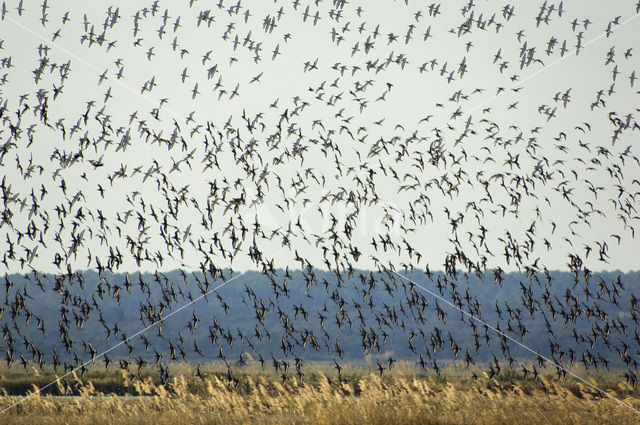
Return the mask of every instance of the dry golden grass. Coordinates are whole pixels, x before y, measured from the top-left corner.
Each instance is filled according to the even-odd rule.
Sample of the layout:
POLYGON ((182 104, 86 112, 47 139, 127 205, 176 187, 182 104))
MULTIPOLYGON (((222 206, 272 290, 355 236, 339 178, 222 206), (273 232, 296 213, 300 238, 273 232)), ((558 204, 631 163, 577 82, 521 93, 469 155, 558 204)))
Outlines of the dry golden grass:
MULTIPOLYGON (((129 375, 120 377, 130 397, 118 397, 97 392, 91 382, 83 382, 75 375, 58 384, 57 393, 76 395, 73 397, 51 397, 37 394, 0 415, 0 424, 129 424, 167 425, 172 424, 373 424, 560 424, 627 424, 640 423, 640 415, 609 398, 603 397, 586 385, 570 381, 559 383, 542 378, 538 382, 482 379, 475 381, 455 380, 451 382, 408 374, 398 374, 382 379, 375 374, 354 376, 346 384, 320 372, 308 375, 304 382, 291 378, 283 384, 274 376, 255 374, 240 376, 239 384, 232 390, 224 377, 209 373, 204 379, 176 377, 165 387, 154 383, 151 376, 131 381, 129 375)), ((611 383, 605 383, 608 392, 639 409, 638 392, 624 383, 611 383)), ((0 398, 0 405, 5 408, 23 397, 6 395, 0 398)))

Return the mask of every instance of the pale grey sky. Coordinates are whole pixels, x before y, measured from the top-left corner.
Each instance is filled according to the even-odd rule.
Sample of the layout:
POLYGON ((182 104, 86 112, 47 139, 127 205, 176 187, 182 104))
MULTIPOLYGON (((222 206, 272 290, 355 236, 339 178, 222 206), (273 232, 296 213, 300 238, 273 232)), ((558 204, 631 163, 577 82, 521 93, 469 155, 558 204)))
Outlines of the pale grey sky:
MULTIPOLYGON (((456 245, 476 262, 486 258, 487 267, 514 268, 503 254, 510 237, 530 255, 521 263, 564 269, 570 254, 579 254, 590 269, 636 270, 640 243, 632 234, 638 220, 636 201, 640 165, 634 158, 639 84, 629 79, 639 66, 636 2, 569 1, 513 3, 514 10, 497 1, 443 2, 436 8, 416 1, 347 2, 341 11, 332 1, 260 2, 236 1, 197 1, 191 2, 150 2, 114 2, 110 5, 80 2, 48 2, 43 25, 41 3, 8 1, 0 29, 0 77, 6 74, 0 95, 7 108, 0 125, 2 143, 12 142, 2 160, 3 174, 18 202, 10 203, 12 225, 0 226, 0 239, 7 250, 13 242, 16 258, 0 268, 20 272, 22 256, 38 269, 53 272, 56 252, 64 257, 80 233, 84 244, 68 260, 74 269, 95 268, 117 246, 125 257, 124 270, 138 269, 127 250, 127 237, 143 243, 152 258, 159 252, 165 260, 160 269, 197 268, 204 256, 194 248, 201 237, 207 247, 216 232, 229 250, 229 211, 219 202, 207 227, 201 223, 212 181, 223 191, 223 177, 230 183, 227 200, 244 195, 249 202, 256 198, 256 186, 232 154, 225 122, 239 129, 243 149, 256 143, 249 162, 264 179, 262 204, 241 206, 233 220, 250 228, 256 216, 269 240, 258 240, 265 257, 273 255, 276 266, 296 266, 294 250, 324 268, 323 247, 333 248, 328 232, 333 214, 341 233, 347 216, 356 212, 347 194, 373 196, 366 183, 372 169, 378 202, 362 202, 349 242, 363 253, 355 267, 374 267, 370 254, 386 262, 439 269, 456 245), (183 188, 187 203, 167 225, 182 242, 185 255, 172 261, 150 207, 161 217, 169 209, 154 175, 144 181, 144 174, 157 165, 177 191, 183 188), (212 149, 207 120, 224 136, 217 167, 206 168, 204 138, 212 149), (145 127, 169 140, 176 121, 182 138, 170 149, 140 135, 145 127), (47 90, 49 129, 34 112, 40 89, 47 90), (92 142, 76 162, 61 163, 53 154, 74 155, 84 135, 92 142), (99 140, 102 126, 95 116, 102 108, 109 117, 108 144, 99 140), (286 109, 282 141, 276 147, 269 139, 286 109), (429 165, 429 150, 440 144, 447 162, 429 165), (333 150, 323 153, 322 138, 340 149, 341 173, 336 169, 333 150), (383 251, 380 236, 388 232, 401 249, 383 251), (49 231, 31 239, 30 228, 45 229, 38 212, 49 216, 49 231), (25 178, 18 173, 16 156, 24 170, 28 163, 44 167, 25 178), (10 141, 11 127, 26 104, 30 108, 20 115, 20 139, 10 141), (56 205, 71 210, 58 239, 59 221, 56 205), (119 17, 99 44, 104 25, 117 9, 119 17), (53 100, 54 90, 61 88, 60 65, 71 63, 60 93, 53 100), (540 164, 550 177, 518 184, 535 174, 540 164), (617 118, 628 124, 611 144, 617 118), (448 181, 459 186, 447 195, 436 186, 448 181), (34 73, 44 55, 49 59, 38 82, 34 73), (419 261, 405 249, 403 238, 422 255, 419 261), (472 17, 472 31, 459 34, 458 27, 472 17), (251 134, 242 113, 252 119, 261 114, 251 134), (290 247, 283 246, 282 236, 291 223, 290 247), (307 148, 302 157, 285 157, 300 147, 307 148), (446 210, 454 220, 463 215, 454 234, 446 210), (94 102, 86 124, 81 119, 89 102, 94 102), (131 136, 127 148, 117 146, 128 131, 131 136), (426 210, 432 215, 425 220, 410 217, 426 210), (126 178, 107 179, 126 167, 126 178), (599 250, 606 242, 606 262, 600 261, 599 250), (33 191, 39 209, 31 216, 33 191), (193 151, 192 160, 171 168, 193 151), (101 230, 98 214, 105 216, 105 230, 101 230), (511 201, 520 196, 517 214, 511 201), (85 218, 74 218, 81 206, 85 218), (134 14, 140 16, 134 35, 134 14), (490 200, 481 182, 488 182, 490 200), (40 200, 41 186, 49 192, 40 200), (583 46, 576 56, 578 38, 583 46), (556 41, 547 54, 550 38, 556 41)), ((211 255, 218 267, 251 268, 249 235, 232 263, 218 252, 211 255)), ((152 271, 158 265, 148 260, 139 267, 152 271)))

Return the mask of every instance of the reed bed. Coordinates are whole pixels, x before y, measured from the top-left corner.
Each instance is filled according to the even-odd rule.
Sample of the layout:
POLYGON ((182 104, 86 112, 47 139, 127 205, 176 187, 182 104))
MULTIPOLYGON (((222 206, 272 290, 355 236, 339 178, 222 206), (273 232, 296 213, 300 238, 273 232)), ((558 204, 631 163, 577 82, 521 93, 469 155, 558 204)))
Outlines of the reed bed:
MULTIPOLYGON (((397 375, 383 378, 374 374, 351 377, 345 382, 317 371, 301 380, 291 377, 284 382, 272 375, 242 375, 234 382, 219 374, 208 373, 202 378, 177 376, 164 385, 157 384, 151 376, 131 380, 131 376, 123 375, 122 380, 126 389, 125 395, 106 394, 96 390, 91 381, 84 381, 75 375, 57 383, 56 392, 67 396, 42 395, 34 390, 33 395, 0 415, 0 423, 21 425, 100 424, 184 425, 189 424, 317 424, 325 425, 352 424, 546 424, 640 424, 640 415, 610 398, 604 396, 583 383, 572 381, 555 382, 543 377, 537 380, 486 379, 449 381, 432 377, 397 375)), ((612 395, 639 410, 638 391, 625 383, 602 383, 612 395)), ((4 395, 0 400, 3 409, 21 400, 25 397, 4 395)))

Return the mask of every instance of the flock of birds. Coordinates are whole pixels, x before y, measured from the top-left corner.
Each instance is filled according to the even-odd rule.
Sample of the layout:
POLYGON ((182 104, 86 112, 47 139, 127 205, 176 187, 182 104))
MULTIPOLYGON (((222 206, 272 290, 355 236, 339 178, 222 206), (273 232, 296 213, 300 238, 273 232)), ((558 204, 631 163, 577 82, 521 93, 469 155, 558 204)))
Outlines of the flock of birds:
MULTIPOLYGON (((627 4, 625 17, 585 16, 575 3, 542 1, 531 16, 525 5, 470 1, 459 7, 446 3, 416 4, 409 0, 380 5, 405 18, 401 22, 378 15, 373 5, 344 0, 278 1, 256 5, 245 0, 191 1, 183 6, 157 0, 126 15, 117 5, 95 13, 57 10, 46 0, 39 6, 21 1, 3 1, 0 10, 0 131, 2 264, 6 291, 1 313, 2 345, 7 364, 53 364, 68 371, 98 360, 135 371, 152 362, 134 352, 156 352, 155 364, 166 378, 168 361, 181 358, 202 362, 202 345, 211 343, 236 379, 221 347, 247 343, 264 366, 260 343, 272 330, 264 326, 266 316, 276 317, 282 334, 280 352, 271 353, 274 368, 287 380, 290 362, 300 376, 304 350, 326 350, 342 379, 340 333, 317 335, 304 327, 310 320, 359 329, 364 354, 379 352, 391 332, 403 332, 420 367, 440 370, 435 354, 445 346, 471 366, 474 352, 490 342, 491 329, 461 314, 473 332, 475 344, 463 347, 445 332, 455 308, 481 319, 483 309, 494 307, 507 334, 524 340, 527 316, 547 322, 548 342, 539 341, 562 375, 576 362, 588 368, 607 367, 615 358, 625 363, 627 380, 636 384, 640 338, 636 327, 640 311, 638 298, 618 299, 624 283, 600 279, 595 271, 635 247, 640 160, 635 153, 637 100, 634 44, 615 39, 617 31, 640 10, 640 4, 627 4), (227 329, 215 318, 229 311, 222 285, 242 282, 235 265, 256 267, 270 282, 270 295, 262 297, 247 287, 246 303, 255 314, 254 336, 227 329), (581 60, 585 55, 604 80, 574 81, 547 96, 545 89, 528 90, 536 74, 561 60, 581 60), (482 276, 501 286, 505 271, 523 271, 522 298, 502 305, 481 306, 472 292, 460 288, 466 276, 482 276), (210 296, 219 302, 211 305, 213 319, 191 315, 183 331, 209 325, 210 340, 186 346, 182 336, 161 334, 168 313, 210 296), (136 287, 148 297, 140 306, 140 327, 157 329, 155 340, 142 333, 126 336, 117 320, 100 312, 105 299, 121 301, 136 287), (87 321, 100 321, 106 335, 128 348, 117 363, 94 348, 94 342, 73 338, 87 321), (326 290, 325 309, 311 312, 301 304, 281 309, 291 292, 318 285, 326 290), (569 327, 578 320, 593 321, 589 333, 573 333, 584 351, 566 350, 556 342, 552 324, 569 327), (29 305, 36 291, 59 294, 58 323, 47 323, 29 305), (566 264, 576 283, 561 300, 549 293, 553 282, 547 264, 566 264), (433 299, 402 274, 420 269, 430 280, 437 267, 444 270, 431 287, 456 308, 433 299), (28 337, 30 330, 59 333, 58 346, 76 360, 63 361, 56 350, 45 352, 28 337), (99 280, 90 297, 74 292, 73 285, 84 284, 83 269, 97 270, 99 280), (375 287, 400 296, 395 305, 378 305, 371 295, 375 287), (340 283, 355 276, 360 299, 344 298, 340 283), (303 271, 304 283, 295 282, 278 258, 303 271), (404 80, 438 86, 417 96, 404 80), (171 281, 162 270, 180 268, 184 281, 171 281), (152 271, 133 280, 117 273, 135 269, 152 271), (336 281, 315 279, 318 268, 333 272, 336 281), (10 272, 23 274, 29 285, 14 286, 10 272), (377 227, 362 221, 374 211, 381 212, 377 227), (423 321, 428 310, 436 311, 438 324, 423 321), (365 322, 362 309, 374 313, 377 323, 365 322), (611 356, 593 352, 597 344, 605 344, 611 356), (617 316, 606 315, 604 305, 620 310, 617 316), (197 282, 194 293, 184 288, 188 279, 197 282), (36 51, 25 49, 25 40, 35 40, 36 51), (541 288, 542 298, 534 298, 532 287, 541 288), (168 358, 155 349, 168 346, 168 358)), ((504 334, 497 334, 501 347, 489 367, 492 376, 514 360, 504 334)), ((396 358, 376 361, 380 374, 393 367, 396 358)), ((522 365, 525 374, 537 375, 537 369, 522 365)))

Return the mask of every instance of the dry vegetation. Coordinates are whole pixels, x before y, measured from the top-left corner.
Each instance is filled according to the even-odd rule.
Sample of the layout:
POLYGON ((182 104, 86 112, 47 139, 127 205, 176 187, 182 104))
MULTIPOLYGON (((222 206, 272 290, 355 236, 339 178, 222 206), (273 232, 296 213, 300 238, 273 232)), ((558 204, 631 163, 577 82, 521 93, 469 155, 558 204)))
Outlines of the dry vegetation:
MULTIPOLYGON (((36 394, 1 415, 0 422, 6 424, 136 424, 372 424, 580 424, 627 424, 640 423, 640 415, 581 383, 573 381, 554 382, 544 377, 534 381, 505 376, 497 380, 487 380, 484 376, 474 382, 456 378, 448 380, 402 372, 382 379, 374 374, 349 374, 346 383, 321 372, 309 373, 302 382, 292 377, 283 384, 277 377, 263 374, 242 374, 234 385, 223 376, 208 372, 203 379, 180 376, 173 378, 168 386, 157 385, 154 375, 131 381, 131 376, 94 378, 103 386, 105 381, 119 381, 120 386, 130 397, 124 397, 99 392, 86 374, 84 382, 74 375, 59 382, 53 392, 72 396, 66 397, 36 394)), ((637 390, 624 383, 604 379, 599 385, 616 397, 640 409, 637 390)), ((18 401, 24 396, 9 396, 5 394, 0 400, 3 408, 18 401)), ((2 382, 8 383, 7 374, 2 374, 2 382)))

